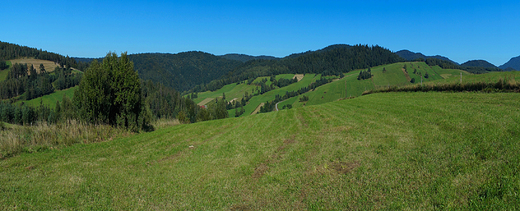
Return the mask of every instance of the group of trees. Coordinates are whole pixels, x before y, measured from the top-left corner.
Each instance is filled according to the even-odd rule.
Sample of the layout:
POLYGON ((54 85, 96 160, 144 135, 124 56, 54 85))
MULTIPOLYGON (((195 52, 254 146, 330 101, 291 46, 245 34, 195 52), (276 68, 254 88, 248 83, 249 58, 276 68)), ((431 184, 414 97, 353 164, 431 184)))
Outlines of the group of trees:
POLYGON ((9 66, 6 62, 7 61, 1 60, 0 61, 0 71, 3 70, 7 69, 9 66))
POLYGON ((5 122, 13 124, 26 125, 30 125, 36 122, 45 122, 49 124, 54 124, 58 122, 73 118, 74 116, 74 107, 71 100, 65 94, 61 103, 57 102, 55 108, 53 109, 48 106, 44 105, 42 101, 40 101, 40 105, 35 107, 29 106, 22 104, 17 105, 10 103, 6 101, 0 103, 0 122, 5 122))
POLYGON ((55 89, 64 89, 78 85, 81 79, 82 73, 72 74, 71 68, 64 68, 56 67, 55 72, 51 74, 45 70, 43 64, 40 64, 38 72, 33 65, 29 66, 26 64, 21 64, 15 63, 8 73, 6 81, 0 81, 0 99, 9 99, 20 95, 25 94, 25 99, 28 100, 52 93, 53 93, 55 89))
POLYGON ((369 67, 367 71, 360 71, 359 76, 358 74, 357 80, 361 80, 370 79, 373 75, 371 74, 371 70, 369 67))
POLYGON ((120 58, 114 53, 108 53, 101 64, 97 60, 93 61, 85 73, 79 87, 75 92, 74 97, 74 102, 80 119, 93 123, 103 123, 125 128, 135 131, 142 129, 146 129, 150 127, 151 115, 145 107, 144 98, 142 98, 140 80, 133 68, 133 64, 128 58, 127 54, 123 53, 120 58))

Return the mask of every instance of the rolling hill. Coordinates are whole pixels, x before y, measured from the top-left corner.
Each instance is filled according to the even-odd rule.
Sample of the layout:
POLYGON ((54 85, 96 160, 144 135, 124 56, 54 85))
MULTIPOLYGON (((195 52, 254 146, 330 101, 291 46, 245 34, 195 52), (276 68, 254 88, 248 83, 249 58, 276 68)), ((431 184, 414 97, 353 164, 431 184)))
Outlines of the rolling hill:
MULTIPOLYGON (((463 70, 449 69, 443 69, 437 66, 430 66, 423 62, 402 62, 385 65, 382 65, 371 68, 373 77, 367 80, 356 80, 361 70, 357 70, 346 73, 344 78, 336 79, 329 83, 318 87, 302 95, 309 97, 309 101, 300 102, 301 95, 289 98, 279 103, 278 107, 281 108, 286 105, 290 105, 294 108, 311 105, 316 105, 339 100, 348 97, 356 97, 361 95, 364 91, 389 86, 398 86, 411 85, 410 80, 413 78, 417 83, 421 83, 421 79, 425 83, 432 81, 445 81, 451 78, 458 79, 461 72, 465 77, 471 74, 463 70), (407 73, 402 70, 406 67, 407 73)), ((303 80, 283 88, 275 89, 261 95, 252 97, 248 104, 244 106, 245 112, 242 116, 250 115, 261 103, 274 100, 276 95, 282 96, 291 91, 298 91, 300 88, 309 86, 313 82, 321 78, 321 74, 305 74, 303 80)), ((252 94, 258 92, 258 88, 254 82, 250 85, 246 85, 246 81, 236 84, 230 84, 225 86, 221 89, 214 91, 209 91, 198 93, 198 98, 193 100, 198 103, 207 99, 204 103, 214 102, 213 99, 221 96, 225 93, 227 100, 236 98, 240 101, 244 96, 245 92, 252 94)), ((288 74, 276 75, 277 80, 282 77, 292 78, 294 75, 288 74)), ((231 118, 235 115, 235 109, 228 110, 231 118)), ((254 81, 257 82, 270 77, 260 77, 254 81)))

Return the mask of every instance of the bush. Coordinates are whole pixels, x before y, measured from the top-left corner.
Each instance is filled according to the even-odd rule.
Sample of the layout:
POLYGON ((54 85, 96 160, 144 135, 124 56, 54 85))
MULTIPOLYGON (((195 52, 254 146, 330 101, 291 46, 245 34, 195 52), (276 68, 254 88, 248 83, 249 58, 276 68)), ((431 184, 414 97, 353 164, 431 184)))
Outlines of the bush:
POLYGON ((77 106, 80 118, 91 123, 106 123, 135 131, 142 129, 150 124, 150 119, 140 117, 146 113, 143 97, 141 95, 141 87, 140 80, 136 71, 134 71, 133 63, 129 60, 126 53, 122 53, 120 58, 114 53, 108 53, 102 63, 94 61, 86 71, 74 96, 74 104, 77 106))

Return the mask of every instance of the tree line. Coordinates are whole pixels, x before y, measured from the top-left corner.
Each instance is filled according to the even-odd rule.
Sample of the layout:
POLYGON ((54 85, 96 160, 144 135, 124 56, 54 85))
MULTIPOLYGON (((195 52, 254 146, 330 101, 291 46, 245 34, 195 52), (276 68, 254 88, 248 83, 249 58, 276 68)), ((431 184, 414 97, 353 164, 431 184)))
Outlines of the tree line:
MULTIPOLYGON (((0 41, 0 61, 21 58, 32 58, 44 60, 52 61, 56 63, 61 67, 72 67, 80 70, 84 70, 88 67, 88 63, 82 62, 78 62, 73 58, 67 56, 63 56, 58 54, 49 52, 34 48, 27 47, 0 41)), ((0 64, 1 67, 1 61, 0 64)))

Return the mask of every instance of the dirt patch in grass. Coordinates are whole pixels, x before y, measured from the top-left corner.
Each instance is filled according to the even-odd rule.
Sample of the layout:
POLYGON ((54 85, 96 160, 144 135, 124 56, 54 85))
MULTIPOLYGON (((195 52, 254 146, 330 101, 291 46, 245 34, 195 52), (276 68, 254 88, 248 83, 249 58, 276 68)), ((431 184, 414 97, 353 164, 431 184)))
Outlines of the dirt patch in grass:
POLYGON ((269 168, 265 163, 262 163, 256 167, 252 176, 252 178, 256 179, 262 177, 269 168))
POLYGON ((229 209, 232 211, 247 211, 252 210, 251 207, 252 206, 246 205, 234 205, 229 209))
POLYGON ((440 76, 444 79, 450 78, 449 77, 453 74, 441 74, 440 76))
POLYGON ((307 124, 306 120, 301 116, 296 117, 298 118, 304 127, 308 127, 308 122, 307 124))
POLYGON ((360 166, 360 163, 356 161, 352 162, 334 162, 330 163, 330 168, 336 171, 337 173, 342 174, 346 174, 350 172, 356 168, 360 166))
POLYGON ((252 176, 254 179, 262 177, 269 169, 268 165, 272 163, 276 163, 279 162, 282 157, 285 153, 285 149, 290 145, 296 143, 295 137, 294 134, 291 138, 284 140, 282 145, 275 150, 275 151, 265 162, 261 163, 256 167, 252 176))
POLYGON ((259 112, 261 108, 265 103, 261 103, 261 104, 257 106, 257 108, 250 114, 253 115, 259 112))
POLYGON ((231 103, 237 100, 239 98, 235 98, 231 100, 228 102, 231 103))
POLYGON ((402 70, 407 80, 407 81, 411 81, 411 78, 407 72, 403 67, 402 70))
POLYGON ((298 82, 302 80, 304 78, 304 74, 295 74, 293 78, 293 79, 296 78, 297 78, 298 82))

